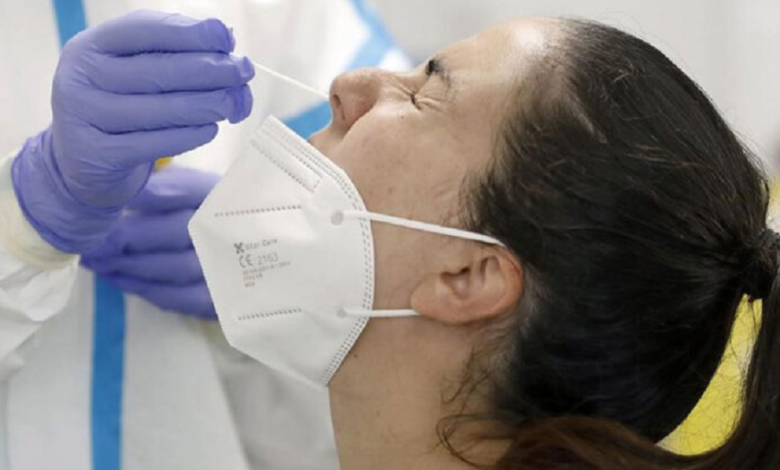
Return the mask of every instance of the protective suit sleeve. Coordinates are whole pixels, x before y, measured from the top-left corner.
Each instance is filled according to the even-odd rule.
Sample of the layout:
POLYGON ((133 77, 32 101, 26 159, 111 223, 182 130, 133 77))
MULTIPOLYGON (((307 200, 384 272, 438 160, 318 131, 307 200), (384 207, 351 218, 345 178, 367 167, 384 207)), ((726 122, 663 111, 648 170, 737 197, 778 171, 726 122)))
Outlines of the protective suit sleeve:
POLYGON ((70 295, 77 273, 78 257, 57 250, 44 241, 27 221, 20 209, 14 193, 10 173, 14 153, 5 158, 0 158, 0 382, 7 380, 11 373, 23 364, 18 351, 50 317, 63 309, 70 295))

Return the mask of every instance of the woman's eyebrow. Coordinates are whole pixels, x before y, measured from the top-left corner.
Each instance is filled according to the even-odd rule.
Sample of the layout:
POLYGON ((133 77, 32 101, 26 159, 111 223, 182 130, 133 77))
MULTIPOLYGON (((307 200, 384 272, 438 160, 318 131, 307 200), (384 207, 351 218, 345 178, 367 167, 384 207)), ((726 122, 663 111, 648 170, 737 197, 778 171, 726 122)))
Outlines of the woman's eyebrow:
POLYGON ((451 70, 448 66, 444 57, 440 55, 436 55, 430 59, 426 67, 426 72, 429 76, 438 75, 444 82, 448 90, 452 87, 451 70))

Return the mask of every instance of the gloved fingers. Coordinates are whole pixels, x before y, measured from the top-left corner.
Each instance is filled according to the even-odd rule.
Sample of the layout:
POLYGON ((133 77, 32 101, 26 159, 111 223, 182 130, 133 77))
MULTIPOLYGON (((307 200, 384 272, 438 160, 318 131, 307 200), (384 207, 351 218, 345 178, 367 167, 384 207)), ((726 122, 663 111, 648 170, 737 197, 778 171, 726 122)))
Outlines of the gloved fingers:
POLYGON ((107 276, 122 276, 150 282, 177 285, 184 285, 199 282, 204 280, 203 272, 194 249, 185 251, 148 254, 131 254, 112 257, 98 257, 84 256, 81 261, 82 265, 100 275, 107 276))
POLYGON ((252 106, 252 95, 248 86, 244 85, 239 87, 203 92, 179 92, 160 94, 123 95, 93 90, 85 94, 84 101, 88 102, 77 111, 81 118, 106 133, 113 134, 206 125, 228 119, 232 124, 243 120, 250 114, 252 106))
POLYGON ((232 32, 220 20, 212 18, 201 20, 182 15, 148 10, 140 10, 106 22, 96 27, 93 33, 93 44, 103 53, 117 55, 131 55, 149 52, 232 52, 235 42, 232 32))
POLYGON ((99 276, 103 279, 125 292, 139 296, 162 309, 176 312, 206 320, 217 320, 216 312, 205 282, 201 282, 182 286, 161 284, 120 276, 99 276))
POLYGON ((101 90, 122 94, 154 94, 178 91, 207 91, 239 87, 249 82, 254 76, 254 67, 249 59, 236 57, 228 54, 205 52, 190 52, 188 53, 150 53, 124 57, 109 55, 101 55, 88 62, 86 71, 92 84, 101 90))
POLYGON ((194 213, 193 209, 176 211, 160 214, 136 213, 125 213, 110 232, 101 246, 83 256, 87 258, 97 258, 112 257, 121 255, 157 253, 188 250, 192 248, 192 243, 187 226, 194 213))
POLYGON ((197 209, 219 180, 218 174, 183 167, 169 166, 152 174, 143 190, 131 200, 127 207, 129 209, 144 212, 166 212, 184 209, 197 209))
POLYGON ((208 143, 216 137, 218 130, 217 124, 213 124, 146 131, 140 131, 121 134, 101 134, 99 142, 94 142, 99 154, 104 156, 104 158, 113 160, 113 165, 118 168, 129 169, 146 164, 150 164, 162 157, 179 155, 208 143))

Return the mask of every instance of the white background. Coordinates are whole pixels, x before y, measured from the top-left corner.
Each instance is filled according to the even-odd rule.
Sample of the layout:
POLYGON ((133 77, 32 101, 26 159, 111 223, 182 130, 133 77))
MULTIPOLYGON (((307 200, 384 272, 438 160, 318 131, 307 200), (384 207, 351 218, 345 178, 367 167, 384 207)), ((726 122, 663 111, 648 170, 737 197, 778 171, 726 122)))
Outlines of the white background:
POLYGON ((446 44, 468 36, 485 27, 518 16, 563 16, 584 17, 605 22, 638 35, 661 49, 698 82, 752 148, 764 158, 773 162, 780 152, 780 0, 474 0, 373 0, 400 44, 417 62, 446 44))

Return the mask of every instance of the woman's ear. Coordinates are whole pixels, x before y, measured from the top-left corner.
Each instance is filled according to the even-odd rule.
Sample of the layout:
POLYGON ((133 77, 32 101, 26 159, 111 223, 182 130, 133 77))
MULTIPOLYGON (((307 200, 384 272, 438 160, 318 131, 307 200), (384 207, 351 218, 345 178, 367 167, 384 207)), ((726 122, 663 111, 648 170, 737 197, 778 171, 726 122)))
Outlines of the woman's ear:
POLYGON ((479 250, 474 258, 449 272, 443 272, 426 276, 414 290, 411 297, 411 306, 419 315, 448 324, 465 324, 498 316, 508 311, 520 301, 523 288, 522 270, 518 261, 505 249, 490 248, 479 250))

